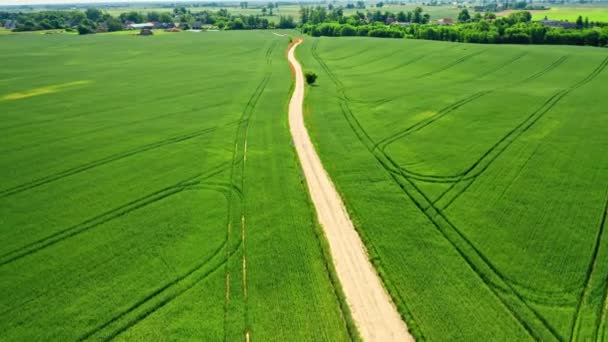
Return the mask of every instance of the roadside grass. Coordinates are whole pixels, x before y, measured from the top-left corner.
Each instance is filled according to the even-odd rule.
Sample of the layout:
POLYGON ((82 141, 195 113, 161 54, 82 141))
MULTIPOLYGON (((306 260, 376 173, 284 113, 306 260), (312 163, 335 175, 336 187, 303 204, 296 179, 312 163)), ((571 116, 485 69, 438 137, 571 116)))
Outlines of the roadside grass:
POLYGON ((605 328, 608 239, 603 232, 608 198, 608 162, 605 112, 608 57, 602 48, 548 46, 484 45, 359 38, 306 38, 298 53, 304 68, 320 74, 315 87, 309 87, 306 102, 307 124, 324 163, 342 196, 390 293, 417 338, 432 340, 602 340, 605 328))
POLYGON ((342 341, 356 336, 335 281, 302 181, 287 127, 286 108, 292 79, 285 55, 288 39, 260 31, 162 35, 150 39, 108 34, 84 36, 60 35, 6 35, 0 45, 0 108, 2 140, 0 159, 0 242, 0 340, 52 340, 101 339, 140 340, 190 339, 207 340, 281 339, 342 341))

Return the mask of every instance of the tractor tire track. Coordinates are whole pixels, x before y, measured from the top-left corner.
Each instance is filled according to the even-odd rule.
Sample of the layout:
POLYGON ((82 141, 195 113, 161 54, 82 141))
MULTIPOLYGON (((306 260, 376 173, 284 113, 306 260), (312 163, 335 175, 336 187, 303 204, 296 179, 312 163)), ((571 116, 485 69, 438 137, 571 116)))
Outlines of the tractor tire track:
POLYGON ((425 78, 431 76, 449 69, 462 63, 468 60, 469 59, 481 54, 486 50, 482 50, 464 56, 448 64, 437 69, 420 75, 415 78, 421 79, 419 78, 425 78))
MULTIPOLYGON (((528 315, 532 315, 541 322, 547 334, 558 340, 562 340, 554 328, 526 303, 524 299, 507 283, 499 283, 491 278, 493 273, 501 281, 501 275, 498 271, 480 251, 451 223, 446 223, 447 228, 436 219, 426 208, 431 207, 430 200, 425 199, 425 195, 404 176, 400 174, 393 162, 377 150, 370 150, 369 146, 374 146, 372 141, 365 142, 363 136, 367 135, 353 115, 343 109, 343 115, 359 139, 363 143, 400 188, 416 206, 420 211, 453 247, 464 261, 510 313, 530 335, 537 339, 542 339, 532 326, 518 313, 519 309, 510 303, 509 294, 519 302, 514 304, 519 306, 524 310, 529 311, 528 315), (407 187, 413 187, 417 195, 427 202, 425 206, 407 187), (402 183, 401 178, 406 179, 406 184, 402 183), (473 261, 474 257, 480 261, 473 261)), ((443 214, 435 208, 434 209, 444 221, 449 222, 443 214)), ((344 103, 342 109, 349 108, 344 103)))
POLYGON ((356 324, 363 338, 372 341, 391 341, 395 340, 414 341, 370 261, 364 245, 356 231, 340 198, 316 153, 307 131, 303 118, 304 78, 302 69, 294 54, 295 48, 301 43, 301 39, 289 49, 288 58, 295 76, 295 88, 289 104, 289 125, 294 144, 319 221, 326 234, 334 264, 356 324))
MULTIPOLYGON (((231 228, 237 226, 235 217, 241 220, 242 230, 240 239, 238 243, 239 248, 242 249, 243 265, 243 277, 246 276, 245 269, 244 229, 245 211, 244 177, 245 171, 247 139, 250 121, 259 101, 269 82, 272 74, 271 69, 269 69, 261 80, 248 100, 242 112, 239 125, 235 134, 233 152, 229 180, 230 188, 236 190, 230 193, 227 217, 228 222, 227 226, 226 239, 227 245, 230 246, 231 240, 231 228), (239 210, 239 213, 234 213, 236 206, 239 210), (237 194, 238 198, 234 199, 233 194, 237 194)), ((230 309, 230 276, 229 261, 231 256, 226 249, 224 271, 226 282, 224 310, 224 340, 228 338, 230 309)), ((272 63, 274 50, 278 44, 278 40, 274 40, 270 45, 265 54, 266 64, 270 67, 272 63)), ((243 330, 247 337, 248 314, 246 296, 243 299, 244 313, 244 325, 243 330)), ((243 278, 243 293, 246 294, 246 280, 243 278)))
POLYGON ((569 88, 559 91, 552 96, 540 107, 497 142, 466 170, 462 173, 457 181, 464 180, 466 176, 472 181, 468 184, 443 206, 442 210, 446 210, 451 204, 469 188, 480 175, 484 173, 495 160, 514 142, 524 133, 528 130, 548 112, 553 108, 565 97, 573 91, 587 84, 597 77, 608 65, 608 57, 606 57, 589 75, 569 88), (479 170, 471 175, 477 166, 479 166, 479 170), (488 156, 488 161, 482 164, 488 156), (492 154, 496 149, 496 153, 492 154))
MULTIPOLYGON (((455 179, 461 175, 451 176, 435 176, 435 178, 430 178, 434 175, 412 174, 412 172, 406 169, 402 168, 406 172, 410 178, 428 182, 447 183, 452 183, 457 182, 460 180, 467 180, 465 179, 455 179)), ((381 140, 377 145, 382 145, 382 151, 385 151, 386 146, 394 142, 400 138, 394 139, 395 136, 399 136, 404 137, 408 135, 407 131, 411 129, 418 124, 422 124, 432 118, 427 118, 403 130, 381 140)), ((510 87, 530 81, 532 79, 538 78, 554 69, 566 60, 567 56, 563 56, 551 64, 544 69, 528 78, 510 85, 510 87)), ((471 101, 460 103, 464 99, 462 99, 445 107, 438 112, 440 113, 446 110, 450 112, 454 110, 449 108, 457 104, 459 108, 471 101)), ((482 96, 490 94, 500 89, 499 87, 488 91, 484 91, 473 94, 472 96, 486 92, 482 96)))
MULTIPOLYGON (((374 148, 375 144, 368 134, 362 127, 350 109, 347 102, 342 101, 340 105, 345 119, 359 140, 386 170, 396 183, 418 208, 422 214, 426 216, 433 225, 452 246, 479 278, 520 324, 524 330, 537 339, 542 339, 537 330, 538 328, 542 329, 542 336, 550 336, 557 340, 564 340, 559 334, 536 310, 532 309, 512 286, 503 280, 502 275, 486 256, 482 254, 460 230, 455 227, 439 209, 434 209, 447 227, 442 224, 423 208, 432 206, 432 203, 407 177, 400 168, 382 152, 374 148), (522 310, 529 316, 540 323, 541 327, 534 327, 521 315, 522 310), (429 205, 424 205, 408 190, 408 186, 413 188, 429 205), (406 180, 406 185, 400 181, 400 177, 406 180), (497 285, 496 280, 502 283, 497 285)), ((320 59, 318 53, 312 54, 332 80, 336 78, 320 59)))
POLYGON ((83 334, 78 339, 80 342, 91 338, 104 330, 128 315, 133 313, 146 304, 154 300, 168 291, 186 281, 190 280, 189 284, 175 293, 169 295, 150 307, 136 315, 136 317, 128 321, 110 334, 102 339, 106 341, 111 340, 132 327, 173 300, 180 296, 213 273, 227 262, 225 258, 220 258, 220 263, 214 266, 209 270, 192 280, 188 279, 198 271, 201 270, 219 256, 223 250, 227 248, 225 239, 216 250, 206 259, 192 267, 185 273, 171 280, 137 301, 128 308, 122 311, 108 320, 83 334))
MULTIPOLYGON (((184 273, 159 287, 144 297, 138 300, 131 306, 80 336, 79 341, 88 339, 142 307, 168 291, 184 283, 189 281, 184 288, 177 290, 177 292, 169 295, 150 307, 141 312, 133 319, 129 320, 115 330, 108 336, 101 339, 108 341, 113 339, 138 323, 190 289, 205 279, 226 263, 228 257, 237 252, 241 245, 236 246, 230 252, 227 238, 224 238, 220 245, 204 260, 190 268, 184 273), (201 270, 219 256, 223 250, 228 250, 224 257, 219 259, 219 263, 203 274, 197 277, 195 273, 201 270)), ((206 183, 201 183, 201 179, 195 180, 194 178, 186 182, 188 185, 183 191, 202 190, 209 190, 221 192, 228 199, 233 190, 231 187, 219 182, 210 182, 210 187, 206 183)))
POLYGON ((193 185, 198 184, 203 180, 216 175, 223 171, 227 165, 221 165, 206 174, 200 174, 190 177, 170 186, 144 196, 77 224, 59 231, 48 236, 6 253, 0 256, 0 267, 8 264, 52 246, 58 243, 106 223, 124 216, 142 208, 170 197, 183 191, 193 185))
MULTIPOLYGON (((0 150, 0 154, 3 153, 19 152, 33 147, 37 147, 51 143, 59 142, 79 137, 87 136, 91 134, 108 130, 114 128, 123 127, 121 126, 129 125, 129 126, 163 118, 192 112, 192 110, 184 110, 181 111, 166 113, 150 117, 146 117, 142 119, 108 125, 101 127, 83 131, 71 135, 54 138, 12 148, 0 150)), ((221 106, 227 104, 227 102, 224 102, 204 107, 207 109, 221 106)), ((192 109, 196 111, 201 109, 192 109)))
MULTIPOLYGON (((573 91, 590 82, 602 72, 608 64, 608 58, 606 58, 589 74, 582 80, 567 88, 559 91, 555 93, 547 99, 534 111, 529 115, 515 127, 508 132, 498 141, 479 157, 473 164, 463 171, 450 175, 432 175, 411 171, 400 167, 410 178, 423 181, 451 183, 475 178, 485 171, 494 160, 512 143, 522 134, 529 129, 541 118, 556 105, 567 95, 573 91), (484 159, 491 155, 490 160, 484 164, 484 159), (480 167, 478 171, 472 174, 476 167, 480 167), (491 154, 496 150, 499 151, 494 155, 491 154), (504 146, 500 147, 504 142, 504 146)), ((556 67, 554 62, 549 68, 543 70, 543 74, 556 67)))
POLYGON ((421 60, 429 57, 429 55, 442 53, 458 46, 456 43, 447 47, 444 47, 440 49, 429 52, 431 53, 421 55, 405 61, 395 66, 388 66, 385 68, 370 72, 366 72, 355 74, 350 74, 350 76, 356 77, 373 75, 374 74, 381 74, 387 72, 395 72, 408 65, 413 64, 421 60))
POLYGON ((183 135, 173 137, 153 143, 145 145, 126 151, 114 154, 104 158, 93 161, 62 171, 10 188, 0 191, 0 198, 8 197, 67 177, 104 165, 142 153, 169 145, 182 142, 199 137, 212 132, 218 129, 217 127, 210 128, 199 130, 183 135))
POLYGON ((523 81, 523 83, 531 81, 536 79, 556 68, 564 62, 567 58, 567 56, 562 56, 559 58, 543 70, 539 72, 532 75, 523 81))
POLYGON ((375 144, 374 148, 378 148, 385 152, 385 147, 393 142, 422 129, 440 119, 451 112, 475 100, 492 92, 493 91, 483 91, 472 94, 472 95, 457 101, 445 107, 429 118, 422 120, 414 124, 402 131, 394 134, 381 140, 375 144))
MULTIPOLYGON (((488 72, 483 74, 481 77, 482 78, 495 73, 505 68, 518 61, 530 53, 526 51, 517 55, 501 65, 501 66, 492 69, 488 72)), ((471 80, 475 80, 478 78, 476 77, 471 80)))
MULTIPOLYGON (((581 324, 581 312, 583 308, 585 300, 589 297, 592 290, 592 279, 597 268, 598 256, 601 246, 608 214, 608 191, 606 191, 606 198, 599 226, 596 234, 592 256, 586 272, 584 286, 579 296, 577 303, 572 326, 571 325, 570 341, 576 341, 581 324)), ((601 319, 605 313, 604 308, 600 305, 593 335, 593 339, 596 339, 598 330, 601 324, 601 319)), ((602 287, 604 288, 602 301, 601 304, 605 304, 608 282, 602 287)), ((608 275, 604 274, 602 278, 607 279, 608 275)))

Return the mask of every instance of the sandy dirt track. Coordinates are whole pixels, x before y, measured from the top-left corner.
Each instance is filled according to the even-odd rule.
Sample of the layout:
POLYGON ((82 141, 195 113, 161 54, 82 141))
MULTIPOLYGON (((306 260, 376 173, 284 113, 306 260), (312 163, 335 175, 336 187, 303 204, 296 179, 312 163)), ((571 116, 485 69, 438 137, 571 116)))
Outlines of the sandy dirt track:
POLYGON ((292 136, 317 214, 328 241, 335 268, 356 325, 364 341, 414 341, 382 284, 369 259, 365 248, 350 219, 341 199, 323 166, 308 135, 303 118, 304 76, 301 67, 293 53, 301 41, 292 46, 288 53, 288 59, 294 71, 296 84, 289 106, 289 123, 292 136))

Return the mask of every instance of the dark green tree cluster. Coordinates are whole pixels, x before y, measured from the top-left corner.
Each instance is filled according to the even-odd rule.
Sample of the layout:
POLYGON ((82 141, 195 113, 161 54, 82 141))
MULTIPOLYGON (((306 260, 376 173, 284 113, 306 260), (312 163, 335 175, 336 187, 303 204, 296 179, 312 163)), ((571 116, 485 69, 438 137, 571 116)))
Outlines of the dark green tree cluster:
POLYGON ((77 26, 87 18, 83 12, 79 11, 40 11, 38 12, 18 13, 12 12, 0 12, 0 20, 13 20, 17 21, 17 25, 13 30, 18 32, 21 31, 31 31, 57 29, 62 29, 71 28, 77 26))
POLYGON ((430 22, 430 15, 423 12, 422 8, 418 7, 412 11, 395 13, 386 11, 382 12, 378 10, 374 11, 368 11, 365 13, 358 11, 350 16, 344 16, 343 8, 339 7, 329 10, 320 6, 315 7, 302 7, 300 10, 300 22, 302 25, 309 24, 318 24, 326 22, 336 22, 342 24, 349 24, 355 26, 364 24, 381 22, 387 24, 395 22, 407 22, 423 24, 430 22))
POLYGON ((221 9, 215 12, 206 10, 198 12, 190 12, 179 16, 179 20, 184 24, 191 25, 195 22, 198 22, 204 25, 211 25, 216 26, 221 29, 234 30, 266 29, 281 28, 295 28, 296 24, 293 17, 289 16, 281 16, 278 23, 271 22, 262 15, 232 15, 225 9, 221 9))
POLYGON ((482 19, 478 21, 471 21, 457 25, 451 26, 425 25, 413 25, 404 29, 407 37, 419 39, 452 41, 473 43, 510 44, 552 44, 575 45, 606 46, 608 42, 608 28, 595 27, 591 28, 569 29, 547 27, 531 21, 531 13, 523 11, 513 13, 506 17, 499 18, 493 21, 482 19))
MULTIPOLYGON (((0 19, 3 23, 9 20, 14 20, 18 23, 13 31, 30 31, 55 29, 76 30, 81 34, 86 34, 98 32, 122 31, 127 23, 138 23, 153 22, 163 24, 179 22, 181 27, 188 29, 200 25, 212 25, 222 29, 237 30, 281 28, 295 28, 296 24, 292 16, 281 16, 278 23, 271 22, 262 16, 254 15, 232 15, 225 9, 214 11, 205 10, 193 12, 185 7, 177 7, 171 12, 158 12, 152 11, 147 13, 132 11, 121 13, 117 18, 98 9, 92 8, 83 11, 46 11, 22 13, 8 12, 0 12, 0 19)), ((269 3, 268 6, 277 7, 277 3, 269 3)))
MULTIPOLYGON (((477 12, 472 18, 467 10, 463 10, 459 16, 459 24, 447 26, 432 24, 428 24, 424 21, 416 23, 412 20, 406 25, 396 24, 390 15, 380 15, 368 12, 367 16, 359 12, 349 17, 340 17, 336 20, 330 20, 327 14, 325 21, 315 23, 318 19, 312 19, 302 26, 302 31, 313 36, 363 36, 436 40, 476 43, 511 44, 554 44, 575 45, 608 46, 608 26, 595 25, 579 18, 576 29, 569 29, 549 27, 531 21, 532 15, 526 11, 515 12, 505 17, 498 18, 492 13, 481 14, 477 12)), ((318 9, 308 9, 309 18, 320 18, 315 13, 318 9)), ((399 14, 396 21, 401 22, 403 18, 399 14)))
POLYGON ((380 23, 358 25, 356 26, 349 24, 341 24, 333 22, 325 22, 327 23, 315 24, 307 24, 302 26, 302 32, 314 36, 363 36, 383 38, 403 38, 405 35, 402 29, 394 25, 387 25, 380 23))

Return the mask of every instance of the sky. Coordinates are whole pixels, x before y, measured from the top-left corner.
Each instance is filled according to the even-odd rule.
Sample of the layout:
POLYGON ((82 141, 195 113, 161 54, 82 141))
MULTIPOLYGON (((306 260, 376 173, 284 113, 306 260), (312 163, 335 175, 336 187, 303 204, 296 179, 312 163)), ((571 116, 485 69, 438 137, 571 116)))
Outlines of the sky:
MULTIPOLYGON (((181 0, 104 0, 42 0, 0 0, 0 5, 20 5, 43 4, 54 4, 77 3, 82 4, 95 3, 99 3, 101 2, 106 3, 126 3, 149 2, 178 2, 181 0)), ((196 0, 202 2, 206 0, 204 0, 196 0)))

